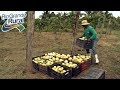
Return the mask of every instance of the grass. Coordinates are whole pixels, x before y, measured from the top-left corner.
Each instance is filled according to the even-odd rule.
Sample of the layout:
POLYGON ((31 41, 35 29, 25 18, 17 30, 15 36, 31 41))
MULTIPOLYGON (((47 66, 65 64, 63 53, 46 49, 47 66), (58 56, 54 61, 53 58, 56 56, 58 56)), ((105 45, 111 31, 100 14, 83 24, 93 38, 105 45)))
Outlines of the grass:
MULTIPOLYGON (((1 39, 0 37, 0 78, 3 79, 10 79, 8 78, 17 79, 24 79, 28 78, 41 79, 49 79, 51 78, 47 75, 43 73, 30 74, 29 77, 26 72, 25 74, 25 70, 26 46, 26 36, 25 32, 21 33, 17 32, 11 32, 11 31, 6 33, 0 32, 1 39)), ((105 70, 106 72, 106 78, 111 79, 119 79, 120 77, 120 60, 119 56, 120 50, 120 31, 114 31, 112 34, 106 37, 103 36, 99 41, 98 43, 97 50, 100 61, 100 64, 96 66, 92 65, 95 67, 101 68, 105 70)), ((73 39, 72 33, 64 33, 66 32, 61 33, 57 33, 57 35, 51 32, 36 32, 34 33, 33 44, 33 57, 41 55, 44 53, 55 51, 55 52, 67 54, 71 54, 73 39)), ((75 54, 81 53, 85 53, 85 51, 78 51, 79 47, 76 46, 75 49, 75 54)), ((81 35, 81 33, 78 33, 77 37, 81 35)))

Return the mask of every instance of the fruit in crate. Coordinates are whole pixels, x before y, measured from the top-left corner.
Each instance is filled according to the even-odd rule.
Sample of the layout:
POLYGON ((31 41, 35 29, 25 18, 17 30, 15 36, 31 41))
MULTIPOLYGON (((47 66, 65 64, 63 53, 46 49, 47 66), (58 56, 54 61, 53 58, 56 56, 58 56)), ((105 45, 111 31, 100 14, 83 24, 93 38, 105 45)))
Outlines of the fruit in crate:
POLYGON ((68 63, 68 60, 65 60, 64 63, 68 63))
POLYGON ((79 58, 86 59, 90 59, 92 57, 90 56, 82 55, 78 54, 77 57, 79 58))
POLYGON ((56 57, 55 60, 58 61, 60 59, 56 57))
POLYGON ((82 40, 87 40, 87 38, 85 37, 82 37, 78 39, 82 40))
POLYGON ((68 59, 71 55, 69 54, 67 54, 68 59))
POLYGON ((56 54, 55 57, 60 58, 62 56, 60 54, 56 54))
POLYGON ((43 63, 40 63, 40 65, 47 66, 49 66, 53 64, 53 62, 49 61, 47 61, 43 63))
POLYGON ((91 56, 89 56, 81 55, 81 58, 85 61, 92 59, 91 58, 91 56))
POLYGON ((78 57, 77 56, 73 56, 72 62, 73 61, 77 61, 78 57))
POLYGON ((38 57, 33 60, 33 61, 38 64, 40 65, 47 66, 54 64, 53 63, 53 61, 43 59, 39 57, 38 57))
POLYGON ((40 57, 43 59, 50 59, 54 56, 45 55, 45 56, 40 57))
POLYGON ((78 54, 77 56, 73 56, 73 58, 71 57, 72 58, 68 58, 68 60, 73 62, 82 63, 84 62, 85 57, 87 60, 88 58, 89 57, 86 58, 86 56, 84 55, 80 55, 78 54))
POLYGON ((52 67, 53 70, 59 73, 63 73, 67 72, 67 70, 63 70, 65 69, 61 66, 56 66, 52 67))
POLYGON ((92 57, 90 56, 86 56, 86 59, 90 59, 92 57))
POLYGON ((60 62, 65 61, 63 59, 59 59, 60 62))
POLYGON ((40 57, 37 57, 36 59, 35 57, 33 61, 36 63, 38 63, 40 61, 40 57))
POLYGON ((79 58, 75 61, 81 63, 83 62, 83 59, 79 58))
POLYGON ((38 64, 45 66, 48 66, 54 64, 52 63, 60 62, 64 62, 65 64, 66 65, 70 67, 74 67, 76 67, 74 65, 72 66, 72 63, 69 63, 69 61, 73 62, 82 63, 85 61, 90 60, 91 56, 87 56, 78 54, 78 55, 71 57, 71 55, 67 54, 68 55, 62 54, 61 54, 54 52, 50 52, 52 53, 48 53, 43 56, 34 58, 34 60, 33 61, 38 64))
POLYGON ((64 61, 64 60, 57 57, 56 58, 54 57, 48 60, 55 62, 60 62, 64 61))
POLYGON ((71 61, 72 61, 72 57, 69 57, 68 60, 71 61))
POLYGON ((73 68, 77 67, 77 64, 76 64, 72 62, 68 62, 64 61, 62 64, 62 65, 73 68))
POLYGON ((49 61, 45 61, 42 63, 38 63, 41 65, 45 66, 49 66, 53 64, 53 62, 49 61))
POLYGON ((49 53, 45 54, 45 55, 54 56, 58 53, 55 52, 53 52, 49 53))
POLYGON ((55 60, 55 62, 62 62, 63 60, 64 59, 60 59, 56 57, 55 60))
POLYGON ((60 58, 66 59, 70 57, 69 53, 68 55, 62 54, 60 58))
POLYGON ((46 66, 49 66, 53 64, 53 62, 48 60, 46 62, 46 66))
POLYGON ((85 57, 85 55, 79 55, 79 58, 80 56, 83 60, 85 57))
POLYGON ((54 57, 51 59, 54 61, 57 59, 54 57))

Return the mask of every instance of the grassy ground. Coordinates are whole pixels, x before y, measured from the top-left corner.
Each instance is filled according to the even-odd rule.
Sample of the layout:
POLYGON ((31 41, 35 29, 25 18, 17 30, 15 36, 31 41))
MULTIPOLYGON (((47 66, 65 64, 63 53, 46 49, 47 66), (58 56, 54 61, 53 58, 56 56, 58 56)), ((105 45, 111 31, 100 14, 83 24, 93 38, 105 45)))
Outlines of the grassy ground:
MULTIPOLYGON (((49 79, 51 78, 47 75, 42 73, 31 74, 30 73, 29 78, 24 71, 25 71, 26 45, 26 35, 25 33, 13 32, 8 32, 6 33, 0 32, 0 72, 0 79, 24 79, 28 78, 43 79, 49 79)), ((113 34, 108 36, 105 38, 103 34, 103 36, 99 41, 97 51, 99 56, 100 62, 100 63, 101 64, 93 66, 95 65, 92 66, 97 67, 104 69, 106 72, 106 78, 111 79, 119 79, 120 77, 120 57, 119 59, 120 53, 120 32, 113 32, 113 34)), ((71 54, 72 45, 73 41, 73 38, 71 33, 58 33, 57 35, 51 32, 46 32, 38 33, 40 32, 36 32, 34 33, 33 44, 33 57, 40 55, 44 53, 55 51, 55 52, 67 54, 67 53, 71 54)), ((76 46, 75 49, 75 54, 82 53, 86 53, 84 52, 78 51, 79 47, 76 46)), ((79 32, 78 37, 80 34, 79 32)))

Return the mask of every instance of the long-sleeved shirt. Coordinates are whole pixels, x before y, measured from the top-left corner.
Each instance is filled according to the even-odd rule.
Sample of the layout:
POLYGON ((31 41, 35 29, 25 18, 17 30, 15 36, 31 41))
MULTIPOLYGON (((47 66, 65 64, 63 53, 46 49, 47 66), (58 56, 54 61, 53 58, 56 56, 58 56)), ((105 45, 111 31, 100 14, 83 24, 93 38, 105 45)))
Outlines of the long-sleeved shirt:
POLYGON ((88 39, 95 40, 97 38, 97 34, 95 30, 92 26, 88 26, 88 27, 84 29, 84 32, 82 36, 80 37, 86 37, 88 39))

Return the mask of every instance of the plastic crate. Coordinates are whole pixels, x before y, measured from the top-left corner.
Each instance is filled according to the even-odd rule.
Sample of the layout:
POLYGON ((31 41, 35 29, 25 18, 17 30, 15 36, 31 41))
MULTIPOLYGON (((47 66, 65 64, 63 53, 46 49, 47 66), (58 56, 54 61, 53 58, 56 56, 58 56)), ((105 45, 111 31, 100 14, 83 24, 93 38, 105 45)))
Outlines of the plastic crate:
POLYGON ((32 60, 32 64, 35 69, 35 70, 39 71, 39 65, 33 61, 32 60))
POLYGON ((80 40, 78 37, 76 40, 76 45, 80 47, 84 47, 85 41, 84 40, 80 40))
POLYGON ((85 40, 84 43, 84 47, 82 48, 87 49, 92 49, 93 47, 93 40, 87 41, 89 40, 85 40))
POLYGON ((75 76, 77 76, 81 73, 80 68, 78 65, 76 68, 72 68, 72 74, 73 78, 75 76))
POLYGON ((93 45, 93 40, 87 41, 89 40, 80 40, 78 37, 76 40, 76 45, 85 49, 92 49, 93 45))
POLYGON ((47 74, 55 79, 71 79, 72 77, 72 70, 71 69, 64 66, 63 65, 64 69, 67 70, 68 70, 68 71, 62 74, 57 72, 53 70, 52 71, 52 67, 55 65, 59 65, 62 66, 61 64, 56 63, 48 67, 48 73, 50 74, 47 74))
POLYGON ((79 65, 81 66, 81 71, 82 71, 86 70, 89 66, 89 65, 88 61, 85 61, 79 65))
MULTIPOLYGON (((49 66, 45 66, 38 64, 37 64, 33 61, 32 61, 33 65, 33 66, 36 70, 40 72, 47 73, 47 67, 49 66)), ((43 55, 39 56, 37 56, 32 58, 32 59, 33 60, 38 57, 45 56, 43 55)))
POLYGON ((90 68, 89 72, 87 74, 83 76, 81 76, 81 79, 105 79, 105 71, 101 69, 95 68, 91 67, 93 68, 90 68))
MULTIPOLYGON (((80 67, 78 63, 76 63, 77 65, 78 66, 74 68, 68 67, 63 65, 63 66, 71 69, 72 71, 72 77, 79 75, 81 71, 80 72, 80 67)), ((73 63, 74 63, 74 62, 73 61, 73 63)))
POLYGON ((91 57, 88 61, 88 65, 91 66, 93 62, 92 63, 92 59, 91 57))
POLYGON ((86 61, 82 62, 84 63, 79 63, 80 71, 81 72, 85 70, 89 67, 89 61, 88 60, 86 61))
POLYGON ((40 73, 41 72, 47 72, 47 66, 38 65, 40 73))

